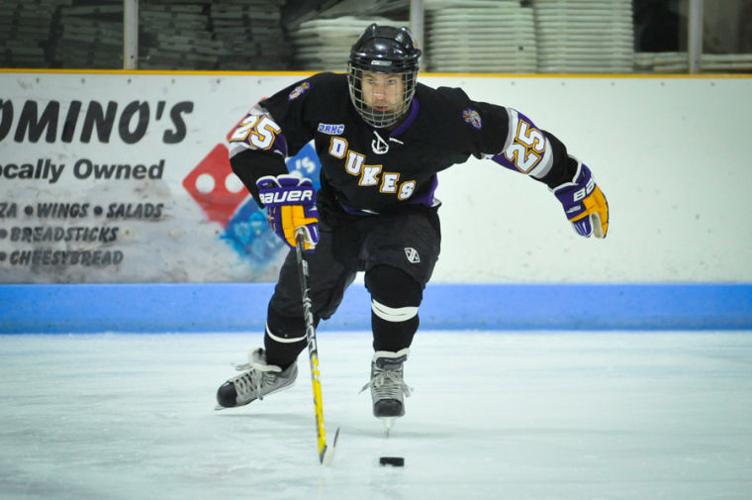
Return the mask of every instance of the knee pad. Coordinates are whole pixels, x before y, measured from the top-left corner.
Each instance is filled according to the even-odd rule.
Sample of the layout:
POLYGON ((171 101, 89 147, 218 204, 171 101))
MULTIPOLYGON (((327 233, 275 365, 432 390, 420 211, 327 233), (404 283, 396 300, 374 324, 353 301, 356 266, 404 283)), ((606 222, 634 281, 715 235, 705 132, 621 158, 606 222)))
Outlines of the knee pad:
POLYGON ((280 314, 270 305, 268 309, 267 319, 265 327, 264 344, 267 362, 272 365, 280 366, 283 370, 295 362, 300 352, 305 348, 307 341, 305 325, 302 315, 293 317, 280 314))
POLYGON ((289 316, 280 313, 269 304, 265 329, 266 336, 277 342, 285 344, 305 340, 306 336, 305 327, 305 322, 302 315, 289 316))
POLYGON ((418 309, 422 299, 422 286, 406 273, 396 268, 388 266, 377 266, 366 273, 365 284, 371 294, 372 300, 371 306, 372 312, 373 346, 376 351, 390 351, 395 352, 410 346, 414 335, 419 325, 418 309))
POLYGON ((405 321, 417 315, 418 308, 422 300, 422 286, 407 273, 397 268, 385 265, 381 265, 373 268, 365 274, 365 284, 372 297, 372 308, 375 314, 383 319, 396 322, 405 321))

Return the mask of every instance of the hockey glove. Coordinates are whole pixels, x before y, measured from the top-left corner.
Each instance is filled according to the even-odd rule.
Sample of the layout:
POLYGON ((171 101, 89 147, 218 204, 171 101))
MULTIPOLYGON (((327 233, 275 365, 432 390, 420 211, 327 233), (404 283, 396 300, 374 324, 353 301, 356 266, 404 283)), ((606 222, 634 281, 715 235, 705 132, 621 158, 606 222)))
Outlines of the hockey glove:
POLYGON ((554 194, 563 206, 566 216, 573 225, 577 233, 585 237, 595 236, 597 238, 605 238, 608 232, 609 218, 609 210, 608 203, 600 188, 596 185, 589 168, 582 163, 578 163, 577 171, 572 182, 565 183, 553 189, 554 194))
POLYGON ((305 250, 313 250, 318 242, 319 238, 318 221, 318 212, 316 206, 316 197, 314 189, 310 180, 287 174, 273 176, 265 176, 258 179, 256 183, 260 200, 266 209, 268 219, 273 230, 287 245, 293 248, 296 246, 296 228, 304 227, 306 234, 305 250))

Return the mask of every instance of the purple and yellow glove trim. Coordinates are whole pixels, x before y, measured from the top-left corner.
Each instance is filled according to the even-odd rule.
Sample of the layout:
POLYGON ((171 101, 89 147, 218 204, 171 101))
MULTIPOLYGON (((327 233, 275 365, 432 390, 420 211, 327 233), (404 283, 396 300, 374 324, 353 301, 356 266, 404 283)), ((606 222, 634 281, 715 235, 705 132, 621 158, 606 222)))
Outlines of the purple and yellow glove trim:
POLYGON ((260 200, 266 209, 267 217, 274 232, 291 248, 296 248, 296 232, 297 228, 303 228, 306 234, 305 250, 313 250, 319 241, 318 218, 318 213, 316 205, 316 193, 310 180, 287 174, 260 177, 256 183, 260 200))
POLYGON ((565 183, 553 189, 553 193, 561 203, 568 219, 573 225, 576 232, 582 236, 587 237, 605 238, 608 232, 609 220, 609 207, 605 196, 596 184, 588 167, 579 161, 577 171, 572 182, 565 183))

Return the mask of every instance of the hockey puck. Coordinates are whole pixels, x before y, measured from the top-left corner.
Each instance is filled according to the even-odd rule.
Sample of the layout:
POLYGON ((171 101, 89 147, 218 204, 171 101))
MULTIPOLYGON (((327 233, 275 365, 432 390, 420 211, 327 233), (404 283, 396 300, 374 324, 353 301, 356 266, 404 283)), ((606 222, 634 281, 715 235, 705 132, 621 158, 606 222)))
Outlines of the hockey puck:
POLYGON ((404 457, 379 457, 379 464, 382 466, 389 466, 404 467, 404 457))

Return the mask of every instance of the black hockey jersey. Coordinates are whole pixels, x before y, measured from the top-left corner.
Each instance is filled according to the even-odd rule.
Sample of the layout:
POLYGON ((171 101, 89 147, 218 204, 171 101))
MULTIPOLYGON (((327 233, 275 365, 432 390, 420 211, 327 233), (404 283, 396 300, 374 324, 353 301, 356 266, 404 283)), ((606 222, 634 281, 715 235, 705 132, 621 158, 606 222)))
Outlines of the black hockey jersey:
POLYGON ((286 173, 284 158, 293 155, 313 138, 321 164, 321 190, 318 197, 350 214, 368 214, 398 211, 400 207, 411 204, 433 205, 438 173, 453 165, 465 162, 470 155, 492 159, 505 167, 525 173, 553 187, 572 179, 577 162, 569 158, 563 144, 551 134, 537 128, 527 117, 513 109, 471 100, 462 89, 442 87, 435 89, 419 83, 409 111, 400 124, 390 130, 372 128, 361 120, 350 100, 346 74, 321 73, 297 83, 260 102, 240 124, 230 138, 233 170, 240 177, 257 200, 255 181, 263 175, 286 173))

